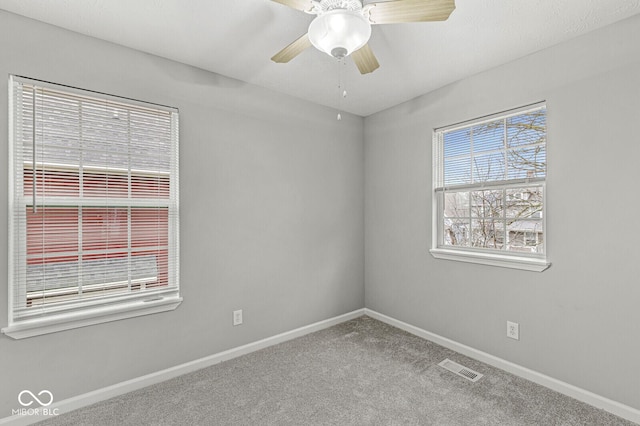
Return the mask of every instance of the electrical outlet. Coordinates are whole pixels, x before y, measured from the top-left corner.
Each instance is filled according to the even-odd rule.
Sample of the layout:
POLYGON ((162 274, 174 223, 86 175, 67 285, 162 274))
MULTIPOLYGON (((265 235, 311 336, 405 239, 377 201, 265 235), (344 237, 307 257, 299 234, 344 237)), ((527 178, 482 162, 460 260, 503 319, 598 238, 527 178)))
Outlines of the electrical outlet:
POLYGON ((519 324, 515 322, 507 321, 507 337, 517 340, 519 340, 519 324))
POLYGON ((237 311, 233 311, 233 326, 241 325, 243 322, 243 314, 242 310, 235 310, 237 311))

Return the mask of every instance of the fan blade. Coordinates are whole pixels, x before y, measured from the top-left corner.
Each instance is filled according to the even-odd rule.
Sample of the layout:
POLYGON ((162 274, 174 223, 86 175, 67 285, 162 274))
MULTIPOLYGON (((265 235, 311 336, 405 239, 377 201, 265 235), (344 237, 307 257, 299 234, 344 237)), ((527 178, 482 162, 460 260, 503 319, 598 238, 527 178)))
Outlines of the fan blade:
POLYGON ((367 43, 363 47, 356 51, 351 54, 352 57, 361 74, 365 74, 370 73, 376 70, 380 66, 372 50, 367 43))
POLYGON ((273 1, 290 7, 298 10, 308 12, 313 9, 313 4, 311 0, 271 0, 273 1))
POLYGON ((369 19, 372 24, 387 24, 413 22, 440 21, 444 21, 448 18, 455 8, 455 0, 398 0, 392 1, 373 3, 369 11, 369 19))
POLYGON ((286 63, 293 59, 303 51, 308 48, 312 46, 307 33, 296 40, 272 57, 271 60, 277 63, 286 63))

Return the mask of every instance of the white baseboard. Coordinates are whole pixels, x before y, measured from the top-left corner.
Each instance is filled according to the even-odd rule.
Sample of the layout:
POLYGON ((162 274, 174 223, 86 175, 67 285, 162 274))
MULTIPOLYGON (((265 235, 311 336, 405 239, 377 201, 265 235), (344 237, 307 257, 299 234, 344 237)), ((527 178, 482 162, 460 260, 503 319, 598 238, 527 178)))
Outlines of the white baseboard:
MULTIPOLYGON (((318 331, 364 315, 364 308, 354 311, 257 341, 196 360, 130 380, 90 392, 54 403, 47 407, 48 412, 53 413, 56 409, 58 414, 62 414, 102 401, 183 375, 201 369, 262 349, 318 331)), ((0 419, 0 425, 10 424, 15 425, 30 425, 50 417, 42 415, 14 415, 0 419)))
POLYGON ((450 349, 538 384, 593 406, 604 410, 627 420, 640 424, 640 410, 634 408, 596 394, 519 365, 481 351, 409 324, 367 308, 363 312, 368 316, 450 349))

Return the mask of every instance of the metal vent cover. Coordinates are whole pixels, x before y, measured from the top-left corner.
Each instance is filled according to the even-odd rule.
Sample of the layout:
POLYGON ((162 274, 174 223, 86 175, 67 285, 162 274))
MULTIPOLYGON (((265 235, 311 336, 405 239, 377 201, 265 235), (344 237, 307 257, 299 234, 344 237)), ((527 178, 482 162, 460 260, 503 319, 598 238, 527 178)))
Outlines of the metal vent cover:
POLYGON ((447 358, 439 363, 438 365, 460 376, 473 382, 477 382, 479 379, 483 377, 483 374, 477 372, 470 369, 447 358))

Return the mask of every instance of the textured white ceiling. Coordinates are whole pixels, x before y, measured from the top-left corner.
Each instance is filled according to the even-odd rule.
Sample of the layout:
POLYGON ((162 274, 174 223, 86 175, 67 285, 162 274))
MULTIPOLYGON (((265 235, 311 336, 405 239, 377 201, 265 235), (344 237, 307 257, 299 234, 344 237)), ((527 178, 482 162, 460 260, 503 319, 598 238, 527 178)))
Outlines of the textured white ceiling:
MULTIPOLYGON (((274 64, 270 57, 305 32, 313 17, 269 0, 0 0, 0 8, 88 35, 168 58, 328 106, 339 107, 340 99, 337 88, 338 66, 334 58, 310 48, 288 64, 274 64)), ((469 76, 625 18, 640 12, 640 0, 456 0, 456 9, 447 21, 434 23, 418 23, 375 26, 369 43, 382 66, 374 73, 361 76, 349 58, 344 76, 349 95, 342 107, 346 111, 366 116, 469 76)))

